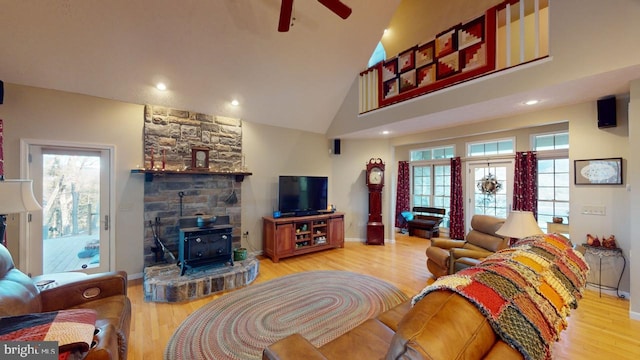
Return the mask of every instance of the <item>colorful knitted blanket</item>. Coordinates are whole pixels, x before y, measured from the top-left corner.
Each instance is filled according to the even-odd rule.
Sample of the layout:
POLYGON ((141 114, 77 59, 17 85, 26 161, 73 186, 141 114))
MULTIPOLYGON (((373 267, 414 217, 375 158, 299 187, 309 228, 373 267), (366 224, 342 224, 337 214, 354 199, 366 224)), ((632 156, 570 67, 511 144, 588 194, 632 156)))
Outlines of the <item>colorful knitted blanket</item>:
POLYGON ((567 327, 566 318, 572 309, 576 308, 585 285, 589 268, 582 254, 573 249, 569 240, 558 234, 546 234, 529 237, 517 242, 514 246, 500 251, 488 257, 477 266, 465 269, 455 274, 441 277, 413 298, 412 305, 431 292, 439 290, 449 290, 457 293, 469 300, 486 316, 498 336, 504 341, 517 350, 528 360, 552 359, 551 344, 559 339, 559 333, 567 327))

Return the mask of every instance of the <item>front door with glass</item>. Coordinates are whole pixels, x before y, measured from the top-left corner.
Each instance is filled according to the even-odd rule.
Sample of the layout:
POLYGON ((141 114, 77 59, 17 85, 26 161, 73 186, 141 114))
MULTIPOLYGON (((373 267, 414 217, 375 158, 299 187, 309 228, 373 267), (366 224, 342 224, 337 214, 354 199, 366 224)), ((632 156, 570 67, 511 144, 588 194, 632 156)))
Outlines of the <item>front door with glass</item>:
POLYGON ((470 229, 470 221, 474 214, 481 214, 494 216, 506 219, 511 208, 512 203, 513 183, 512 179, 514 178, 513 171, 514 166, 512 161, 504 161, 479 164, 470 164, 467 179, 467 193, 469 195, 467 211, 467 229, 470 229))

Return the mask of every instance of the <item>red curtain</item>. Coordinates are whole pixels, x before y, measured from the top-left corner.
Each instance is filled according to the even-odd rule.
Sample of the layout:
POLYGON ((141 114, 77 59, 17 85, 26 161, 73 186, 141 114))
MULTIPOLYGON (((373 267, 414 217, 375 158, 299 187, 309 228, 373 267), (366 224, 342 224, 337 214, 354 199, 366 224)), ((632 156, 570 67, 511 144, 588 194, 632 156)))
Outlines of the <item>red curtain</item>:
POLYGON ((450 239, 463 239, 465 231, 464 228, 464 212, 463 189, 462 178, 461 161, 460 157, 451 158, 451 182, 450 186, 451 190, 450 203, 450 215, 449 213, 450 221, 450 239))
POLYGON ((514 187, 513 191, 514 195, 513 202, 513 210, 526 211, 531 211, 537 219, 537 155, 533 152, 529 151, 527 152, 516 152, 515 163, 514 187))
POLYGON ((410 211, 410 186, 409 161, 399 161, 398 166, 397 191, 396 192, 396 211, 395 226, 399 228, 406 227, 400 215, 404 211, 410 211))

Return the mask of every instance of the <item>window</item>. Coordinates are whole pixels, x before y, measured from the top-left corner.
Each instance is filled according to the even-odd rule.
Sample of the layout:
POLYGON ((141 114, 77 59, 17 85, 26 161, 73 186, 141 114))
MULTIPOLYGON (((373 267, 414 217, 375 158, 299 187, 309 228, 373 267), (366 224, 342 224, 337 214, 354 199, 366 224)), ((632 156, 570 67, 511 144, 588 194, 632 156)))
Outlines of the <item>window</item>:
POLYGON ((443 164, 442 159, 454 158, 455 146, 444 146, 424 149, 414 150, 410 152, 410 157, 412 164, 412 190, 411 192, 412 206, 436 207, 446 209, 446 214, 441 225, 441 227, 449 228, 450 193, 450 176, 451 170, 449 162, 443 164))
POLYGON ((567 131, 561 133, 557 133, 534 135, 533 138, 533 150, 538 151, 543 151, 563 149, 569 149, 569 140, 567 131))
POLYGON ((386 60, 386 52, 381 42, 379 42, 373 52, 373 53, 370 58, 368 63, 368 67, 371 67, 382 61, 386 60))
POLYGON ((514 146, 515 140, 512 138, 508 139, 495 140, 486 142, 468 143, 467 146, 467 155, 471 157, 479 156, 498 155, 502 155, 515 154, 514 146))
POLYGON ((560 217, 565 218, 565 222, 568 222, 569 208, 570 175, 569 174, 570 164, 568 156, 569 141, 567 132, 560 132, 559 133, 532 135, 533 150, 538 151, 538 223, 543 231, 547 232, 547 222, 551 222, 553 217, 560 217))
POLYGON ((433 160, 452 158, 454 157, 455 150, 455 146, 446 146, 442 147, 437 147, 425 149, 418 150, 414 150, 410 152, 410 161, 433 160))
POLYGON ((451 168, 449 164, 443 165, 432 164, 430 165, 419 165, 413 166, 412 206, 418 206, 444 208, 446 211, 443 222, 440 226, 449 228, 449 219, 448 215, 450 210, 450 178, 451 168))

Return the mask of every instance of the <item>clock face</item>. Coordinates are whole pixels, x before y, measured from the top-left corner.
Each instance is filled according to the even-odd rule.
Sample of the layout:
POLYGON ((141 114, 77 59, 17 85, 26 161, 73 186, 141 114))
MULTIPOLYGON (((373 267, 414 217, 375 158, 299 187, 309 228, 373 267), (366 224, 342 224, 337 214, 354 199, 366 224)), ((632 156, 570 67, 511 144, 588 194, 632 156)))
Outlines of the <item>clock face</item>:
POLYGON ((383 179, 383 172, 380 168, 376 167, 375 167, 373 168, 372 168, 369 174, 369 184, 375 184, 373 185, 381 184, 383 179))
POLYGON ((209 149, 203 148, 192 148, 192 168, 197 169, 207 169, 209 166, 209 149))

